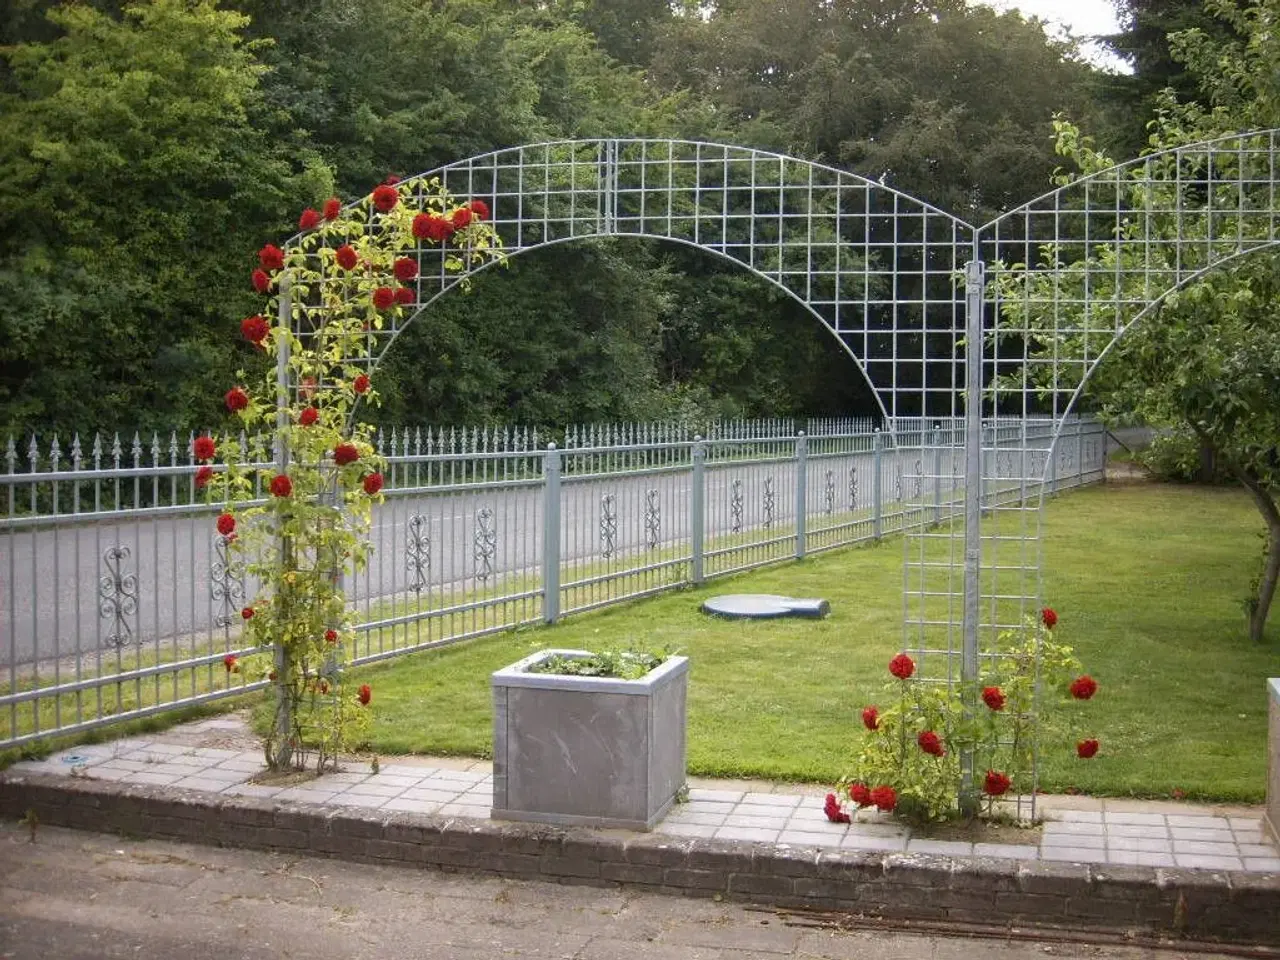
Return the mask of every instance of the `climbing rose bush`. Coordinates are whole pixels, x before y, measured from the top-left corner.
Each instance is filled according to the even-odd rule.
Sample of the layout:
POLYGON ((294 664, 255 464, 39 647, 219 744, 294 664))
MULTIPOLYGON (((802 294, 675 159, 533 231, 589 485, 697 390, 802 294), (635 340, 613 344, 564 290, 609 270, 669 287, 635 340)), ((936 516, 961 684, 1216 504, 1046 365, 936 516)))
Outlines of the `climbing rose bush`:
POLYGON ((453 273, 464 287, 467 270, 502 258, 500 242, 479 200, 466 205, 447 193, 437 180, 400 182, 391 177, 364 200, 345 209, 335 197, 302 212, 297 223, 303 232, 283 247, 267 244, 260 249, 249 282, 269 298, 260 311, 242 321, 241 335, 252 351, 283 359, 290 389, 279 390, 275 366, 255 378, 242 369, 222 399, 234 421, 220 437, 197 437, 192 453, 201 466, 194 480, 211 502, 227 505, 214 523, 232 562, 262 587, 241 613, 247 655, 226 654, 226 674, 271 684, 275 713, 263 747, 271 768, 304 767, 312 750, 321 771, 366 739, 374 690, 366 683, 353 690, 345 680, 357 626, 342 589, 343 578, 363 569, 370 553, 368 532, 373 506, 383 500, 384 462, 375 451, 370 426, 354 421, 357 404, 379 402, 373 352, 387 323, 407 323, 418 303, 414 290, 400 283, 453 273), (413 227, 419 217, 435 218, 452 225, 446 235, 424 238, 413 227), (219 472, 206 463, 217 458, 225 465, 219 472))
POLYGON ((849 809, 874 808, 910 819, 937 820, 956 815, 962 808, 960 755, 973 751, 979 813, 992 814, 998 799, 1012 792, 1033 790, 1032 771, 1035 754, 1048 742, 1074 743, 1079 760, 1093 759, 1101 749, 1097 737, 1081 737, 1083 703, 1098 693, 1098 681, 1084 673, 1071 647, 1053 635, 1060 618, 1051 608, 1044 608, 1037 617, 1027 617, 1021 628, 1000 632, 991 656, 983 658, 985 673, 970 687, 949 688, 920 678, 916 661, 904 652, 889 661, 888 707, 868 706, 861 710, 862 737, 851 774, 843 779, 825 803, 825 813, 834 822, 850 822, 849 809))

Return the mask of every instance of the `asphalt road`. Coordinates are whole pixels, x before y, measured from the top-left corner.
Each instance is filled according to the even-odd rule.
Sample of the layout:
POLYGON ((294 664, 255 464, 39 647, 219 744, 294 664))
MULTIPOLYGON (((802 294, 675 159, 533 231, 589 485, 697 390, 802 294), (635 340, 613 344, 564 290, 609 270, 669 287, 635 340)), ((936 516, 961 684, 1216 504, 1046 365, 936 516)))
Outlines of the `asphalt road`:
MULTIPOLYGON (((1122 946, 1094 946, 1029 939, 967 939, 861 928, 855 918, 788 914, 727 903, 600 888, 504 880, 150 841, 145 842, 39 826, 32 844, 25 827, 0 824, 0 959, 11 960, 492 960, 499 958, 554 958, 560 960, 1044 960, 1048 958, 1091 958, 1095 960, 1172 960, 1193 954, 1122 946)), ((1196 952, 1197 960, 1224 960, 1221 954, 1196 952)))

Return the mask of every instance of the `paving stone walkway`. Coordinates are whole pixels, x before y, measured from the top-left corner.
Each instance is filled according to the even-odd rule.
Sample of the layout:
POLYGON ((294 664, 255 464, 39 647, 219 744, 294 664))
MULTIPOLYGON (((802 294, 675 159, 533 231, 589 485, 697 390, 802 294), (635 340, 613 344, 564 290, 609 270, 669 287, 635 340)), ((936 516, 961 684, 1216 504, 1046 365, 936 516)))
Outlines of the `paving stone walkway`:
MULTIPOLYGON (((1159 867, 1174 867, 1280 873, 1280 849, 1264 835, 1259 807, 1202 807, 1182 803, 1047 796, 1037 804, 1045 817, 1039 844, 1003 844, 931 839, 881 815, 862 813, 849 825, 830 823, 822 812, 823 789, 765 782, 690 780, 689 801, 678 805, 656 829, 659 834, 876 851, 1159 867)), ((72 749, 38 761, 23 761, 10 770, 183 788, 231 796, 247 796, 371 809, 487 819, 492 797, 492 775, 489 763, 470 759, 414 758, 382 763, 376 775, 365 762, 293 785, 264 785, 250 782, 265 766, 240 717, 228 716, 203 720, 158 734, 72 749)))

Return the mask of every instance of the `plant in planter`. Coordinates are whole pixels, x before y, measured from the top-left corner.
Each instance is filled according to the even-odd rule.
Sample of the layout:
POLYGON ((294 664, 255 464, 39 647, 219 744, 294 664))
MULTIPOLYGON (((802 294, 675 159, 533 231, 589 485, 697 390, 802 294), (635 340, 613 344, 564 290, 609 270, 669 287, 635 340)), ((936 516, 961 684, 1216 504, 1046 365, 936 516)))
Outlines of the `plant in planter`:
POLYGON ((223 509, 215 524, 229 563, 262 584, 258 593, 242 612, 245 640, 253 649, 244 656, 226 655, 226 672, 269 682, 274 695, 274 717, 263 746, 271 769, 305 766, 308 750, 314 750, 319 771, 364 739, 372 689, 347 683, 345 668, 356 629, 342 587, 342 574, 361 570, 369 555, 368 530, 373 506, 382 500, 383 462, 372 443, 371 426, 353 421, 358 404, 378 402, 371 357, 378 330, 405 320, 418 303, 413 285, 424 254, 434 255, 445 272, 459 272, 474 261, 502 257, 483 201, 460 202, 434 182, 388 180, 363 201, 344 209, 335 197, 301 215, 298 235, 283 249, 269 244, 261 248, 251 282, 269 300, 263 314, 244 319, 240 331, 254 349, 276 357, 275 368, 253 379, 242 370, 224 398, 236 426, 220 436, 195 440, 196 486, 223 509))
POLYGON ((492 674, 494 702, 494 797, 492 814, 494 818, 649 830, 668 811, 685 782, 688 660, 683 656, 629 652, 597 654, 572 650, 544 650, 492 674))
POLYGON ((1100 749, 1097 738, 1070 735, 1079 724, 1077 708, 1097 692, 1097 683, 1082 670, 1071 647, 1055 639, 1056 611, 1046 607, 1037 619, 1028 618, 1021 629, 1002 631, 985 662, 987 671, 976 684, 954 687, 921 681, 912 658, 903 652, 889 661, 891 706, 883 710, 874 705, 863 708, 861 719, 865 734, 852 772, 827 796, 825 810, 832 821, 849 822, 851 808, 874 808, 914 820, 943 820, 975 806, 963 803, 960 755, 972 751, 978 794, 975 812, 991 816, 1004 795, 1020 790, 1032 791, 1035 758, 1043 740, 1070 737, 1080 759, 1092 759, 1100 749))

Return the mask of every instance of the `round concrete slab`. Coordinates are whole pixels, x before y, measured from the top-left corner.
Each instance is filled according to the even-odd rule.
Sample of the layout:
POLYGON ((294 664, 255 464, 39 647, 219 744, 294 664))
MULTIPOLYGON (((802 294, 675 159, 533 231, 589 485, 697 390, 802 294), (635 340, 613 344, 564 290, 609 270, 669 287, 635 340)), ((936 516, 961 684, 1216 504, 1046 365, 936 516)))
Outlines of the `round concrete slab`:
POLYGON ((712 597, 703 603, 702 608, 705 612, 728 618, 740 618, 763 619, 787 616, 797 616, 811 618, 823 618, 829 613, 829 602, 824 599, 796 598, 763 594, 741 594, 712 597))

